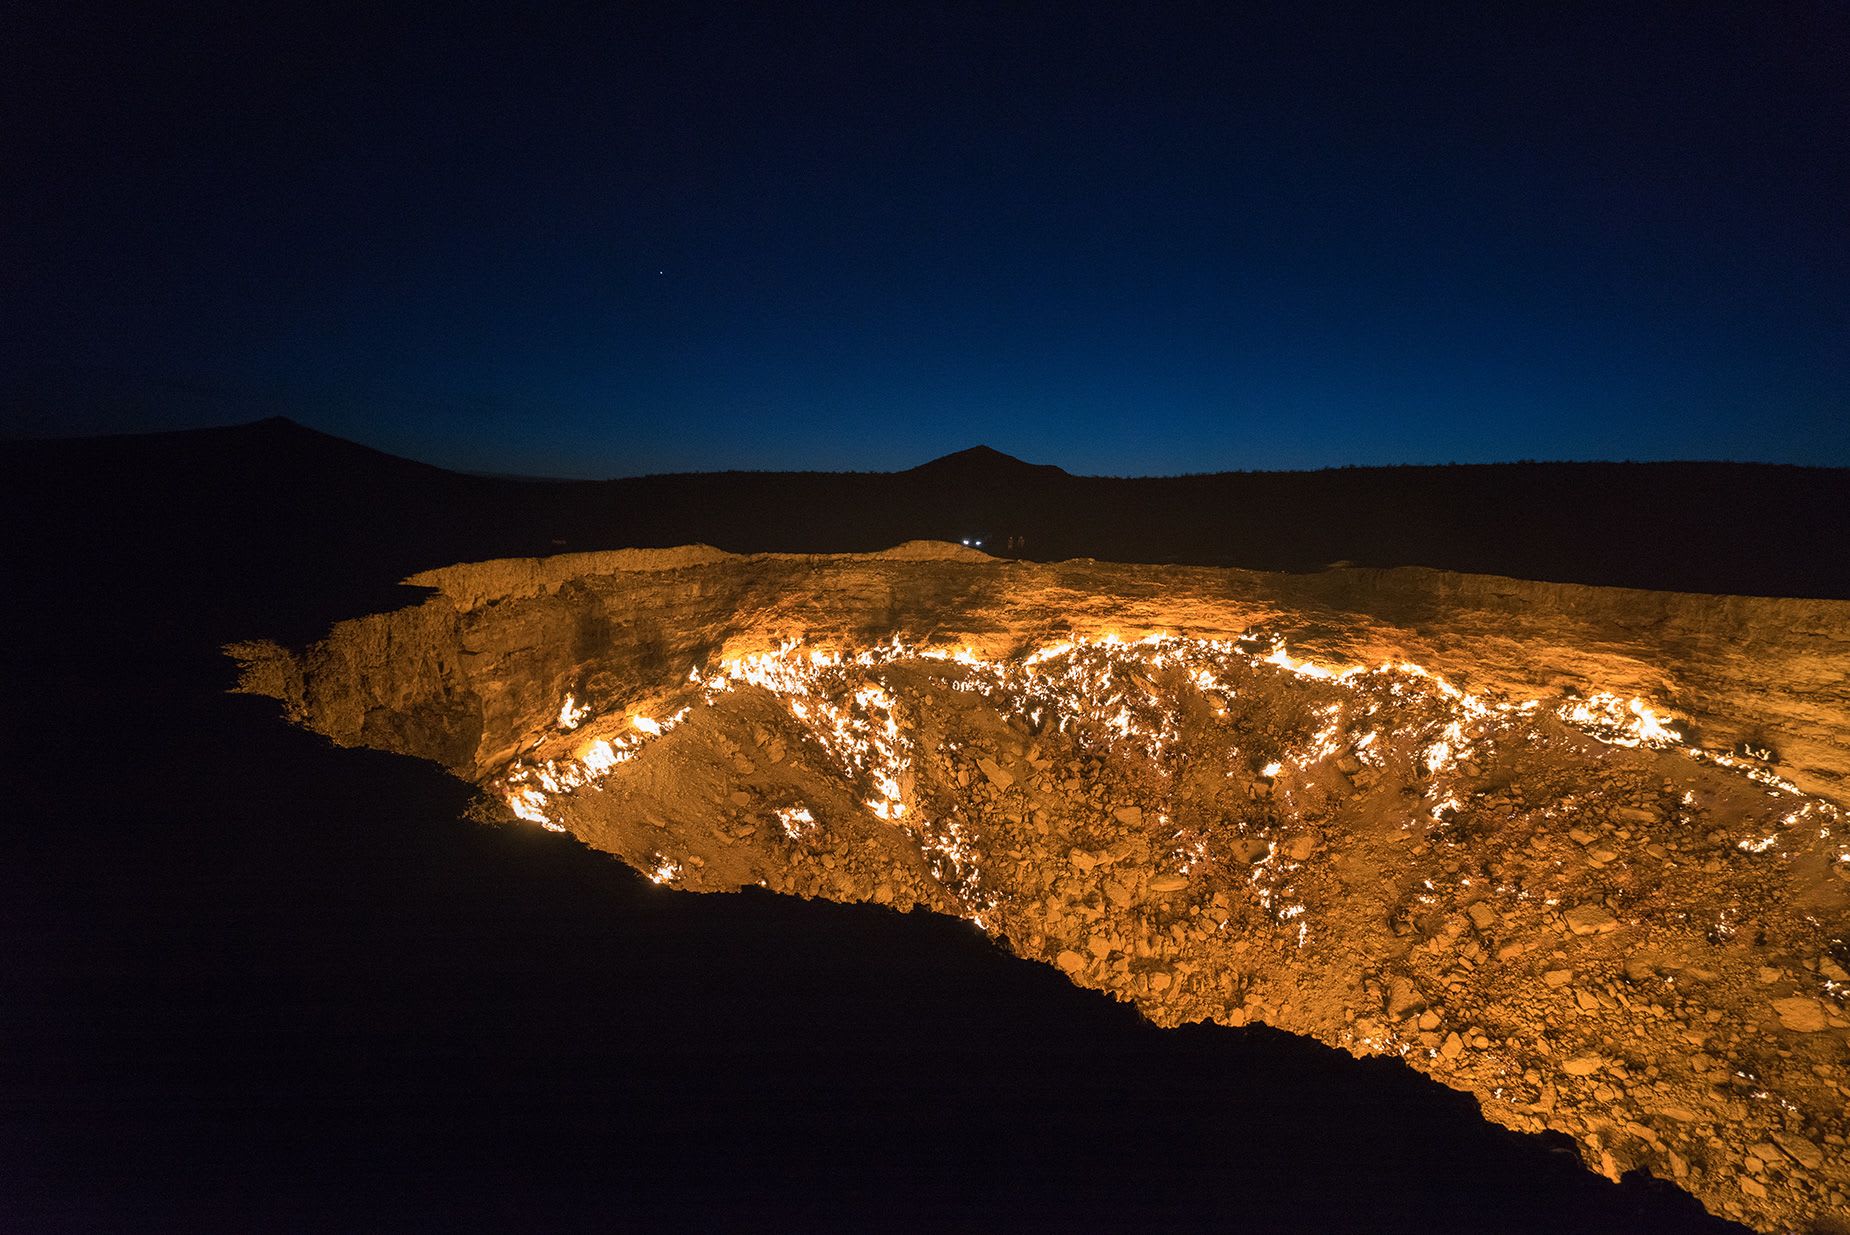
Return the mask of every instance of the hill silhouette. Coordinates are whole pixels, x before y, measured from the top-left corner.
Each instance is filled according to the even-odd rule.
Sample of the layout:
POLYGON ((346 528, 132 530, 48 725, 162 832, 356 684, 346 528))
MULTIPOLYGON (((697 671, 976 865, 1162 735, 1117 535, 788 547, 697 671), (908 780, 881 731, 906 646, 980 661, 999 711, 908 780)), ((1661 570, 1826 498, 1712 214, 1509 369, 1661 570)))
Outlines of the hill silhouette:
POLYGON ((1053 465, 1032 464, 984 445, 978 445, 945 455, 907 470, 904 475, 943 481, 959 481, 968 483, 1011 482, 1069 476, 1064 470, 1053 465))

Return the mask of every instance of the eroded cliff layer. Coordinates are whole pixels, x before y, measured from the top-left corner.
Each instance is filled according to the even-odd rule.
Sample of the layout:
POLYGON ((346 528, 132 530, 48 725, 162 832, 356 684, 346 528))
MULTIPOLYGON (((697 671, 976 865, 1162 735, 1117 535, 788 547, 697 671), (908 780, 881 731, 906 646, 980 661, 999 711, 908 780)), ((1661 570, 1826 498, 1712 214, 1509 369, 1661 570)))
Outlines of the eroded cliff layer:
POLYGON ((1265 1021, 1359 1053, 1389 1053, 1478 1099, 1489 1117, 1516 1128, 1567 1131, 1606 1175, 1643 1166, 1765 1230, 1841 1221, 1846 1211, 1850 846, 1837 803, 1850 770, 1850 604, 1596 589, 1416 570, 1280 575, 1181 567, 1003 562, 951 546, 919 544, 872 556, 735 556, 699 547, 466 564, 415 577, 432 595, 396 612, 343 623, 306 651, 239 644, 245 688, 281 698, 292 718, 335 739, 437 759, 531 823, 567 830, 668 884, 715 892, 754 883, 793 893, 948 912, 1167 1023, 1265 1021))

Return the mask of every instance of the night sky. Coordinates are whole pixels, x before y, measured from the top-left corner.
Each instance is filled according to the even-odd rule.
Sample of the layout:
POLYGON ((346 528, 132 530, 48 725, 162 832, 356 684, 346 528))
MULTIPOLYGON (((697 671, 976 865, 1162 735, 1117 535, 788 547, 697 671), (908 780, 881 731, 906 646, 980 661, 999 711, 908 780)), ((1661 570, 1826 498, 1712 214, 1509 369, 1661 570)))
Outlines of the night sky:
POLYGON ((35 434, 224 423, 279 413, 383 448, 467 470, 586 476, 727 468, 897 469, 978 442, 1077 472, 1126 474, 1412 462, 1703 457, 1850 465, 1850 5, 1820 1, 1752 4, 1424 5, 592 5, 569 17, 444 5, 418 20, 402 5, 270 7, 7 5, 2 15, 0 370, 8 429, 35 434))

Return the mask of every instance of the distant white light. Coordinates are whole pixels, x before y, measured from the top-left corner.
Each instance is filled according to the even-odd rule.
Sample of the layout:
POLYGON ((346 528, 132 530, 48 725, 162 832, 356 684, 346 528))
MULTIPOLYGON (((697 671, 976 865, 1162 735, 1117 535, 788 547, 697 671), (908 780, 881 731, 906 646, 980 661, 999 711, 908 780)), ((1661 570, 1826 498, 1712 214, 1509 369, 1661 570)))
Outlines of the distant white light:
POLYGON ((970 546, 971 542, 969 538, 964 538, 961 543, 965 546, 970 546))

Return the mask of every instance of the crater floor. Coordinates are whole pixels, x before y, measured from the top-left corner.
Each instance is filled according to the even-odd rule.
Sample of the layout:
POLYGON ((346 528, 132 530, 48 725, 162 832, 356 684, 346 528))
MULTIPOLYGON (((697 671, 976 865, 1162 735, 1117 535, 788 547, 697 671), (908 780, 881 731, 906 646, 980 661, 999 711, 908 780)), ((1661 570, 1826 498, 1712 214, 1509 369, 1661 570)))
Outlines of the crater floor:
POLYGON ((294 719, 340 740, 435 758, 481 786, 493 807, 608 850, 661 883, 708 892, 745 887, 949 913, 1164 1024, 1265 1022, 1361 1054, 1387 1053, 1478 1099, 1486 1116, 1516 1129, 1565 1131, 1603 1175, 1642 1168, 1683 1185, 1712 1209, 1767 1230, 1843 1227, 1850 1216, 1850 1022, 1842 1003, 1850 988, 1850 837, 1835 798, 1849 725, 1850 605, 1629 592, 1409 571, 1286 576, 1163 567, 998 562, 945 545, 850 557, 739 557, 698 549, 472 564, 413 579, 437 590, 419 605, 342 624, 309 650, 238 644, 245 688, 281 698, 294 719))

